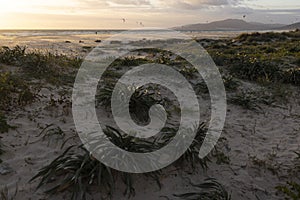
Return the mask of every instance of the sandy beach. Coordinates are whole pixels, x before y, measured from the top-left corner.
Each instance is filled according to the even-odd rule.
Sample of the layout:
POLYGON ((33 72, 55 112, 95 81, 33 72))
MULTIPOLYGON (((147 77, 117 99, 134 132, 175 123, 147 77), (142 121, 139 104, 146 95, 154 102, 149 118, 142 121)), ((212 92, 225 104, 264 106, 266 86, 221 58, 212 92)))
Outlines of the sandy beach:
MULTIPOLYGON (((207 178, 215 178, 226 190, 231 195, 231 199, 259 200, 268 199, 284 199, 285 195, 279 187, 288 186, 287 182, 299 183, 300 159, 296 152, 300 152, 300 92, 299 88, 300 82, 299 64, 300 56, 300 31, 284 33, 241 34, 238 32, 209 32, 189 33, 210 55, 220 70, 225 85, 227 100, 227 115, 223 131, 216 147, 208 156, 207 170, 196 161, 193 169, 189 161, 181 159, 163 169, 155 178, 141 174, 131 174, 132 186, 123 180, 121 173, 113 171, 114 189, 111 196, 104 185, 98 186, 95 181, 82 178, 87 191, 85 199, 131 199, 135 200, 184 199, 175 195, 198 191, 190 182, 200 184, 207 178), (250 71, 240 66, 249 66, 253 67, 250 71)), ((0 155, 0 198, 17 199, 71 199, 74 190, 79 190, 74 185, 62 183, 52 194, 46 194, 45 191, 60 183, 71 173, 68 169, 60 171, 45 181, 39 189, 37 187, 43 176, 30 181, 42 168, 48 165, 71 145, 80 146, 81 142, 77 133, 72 114, 72 92, 74 80, 82 61, 94 48, 112 35, 112 33, 97 33, 47 34, 27 35, 23 32, 0 32, 0 43, 3 47, 0 51, 0 76, 1 114, 5 120, 0 125, 8 127, 0 133, 0 147, 3 151, 0 155), (31 70, 40 67, 42 71, 51 68, 51 70, 36 74, 31 70), (23 50, 14 50, 16 45, 28 47, 23 50), (38 55, 46 53, 57 55, 45 57, 38 55)), ((165 52, 137 51, 125 56, 112 65, 99 87, 100 91, 129 69, 140 64, 157 62, 173 66, 187 77, 194 87, 198 89, 198 96, 201 100, 201 122, 207 125, 211 112, 209 95, 200 77, 183 60, 165 52)), ((99 118, 108 122, 112 115, 102 103, 99 107, 99 118)), ((75 146, 74 155, 86 155, 75 146)), ((175 113, 177 107, 169 107, 175 113)), ((131 46, 140 45, 132 41, 131 46)), ((99 102, 103 103, 104 96, 99 102)), ((158 91, 164 91, 160 87, 158 91)), ((158 96, 150 97, 154 99, 158 96)))
MULTIPOLYGON (((48 51, 54 53, 71 55, 72 56, 80 56, 84 57, 90 50, 99 44, 99 41, 104 40, 110 37, 114 34, 118 34, 123 31, 85 31, 49 31, 45 30, 43 31, 0 31, 0 37, 1 45, 4 46, 13 47, 17 45, 22 46, 26 46, 30 49, 36 49, 44 51, 48 51)), ((184 34, 194 38, 220 39, 233 37, 239 35, 241 31, 220 32, 212 31, 205 31, 201 32, 193 31, 185 31, 184 34)))

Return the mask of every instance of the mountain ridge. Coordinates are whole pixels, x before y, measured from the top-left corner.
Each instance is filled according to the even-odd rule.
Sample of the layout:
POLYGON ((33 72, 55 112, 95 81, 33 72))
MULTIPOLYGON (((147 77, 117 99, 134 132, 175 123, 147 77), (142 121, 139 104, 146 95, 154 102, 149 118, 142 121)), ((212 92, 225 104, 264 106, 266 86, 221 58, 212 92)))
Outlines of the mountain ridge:
POLYGON ((300 29, 300 22, 296 22, 298 23, 295 23, 282 27, 282 29, 290 30, 291 29, 300 29))
POLYGON ((239 19, 226 19, 224 20, 216 21, 208 23, 204 23, 190 24, 178 27, 174 27, 173 29, 182 31, 186 30, 187 31, 235 31, 254 30, 284 30, 291 29, 300 28, 300 22, 298 23, 293 24, 289 25, 285 24, 267 24, 255 22, 247 22, 243 20, 239 19))

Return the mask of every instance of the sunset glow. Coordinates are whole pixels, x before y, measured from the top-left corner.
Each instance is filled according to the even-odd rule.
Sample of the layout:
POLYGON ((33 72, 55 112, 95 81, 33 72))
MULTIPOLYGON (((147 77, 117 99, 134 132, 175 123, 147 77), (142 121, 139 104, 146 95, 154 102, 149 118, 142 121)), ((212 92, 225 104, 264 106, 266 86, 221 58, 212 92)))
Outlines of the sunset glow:
POLYGON ((282 1, 276 0, 271 2, 268 0, 257 1, 259 0, 175 0, 168 1, 158 0, 63 0, 55 1, 33 0, 0 0, 1 5, 0 10, 1 21, 0 22, 0 29, 87 29, 100 28, 107 29, 114 28, 118 29, 135 28, 142 22, 147 26, 170 27, 191 23, 204 22, 228 18, 240 18, 244 15, 247 15, 246 21, 289 23, 300 21, 300 4, 298 0, 292 0, 282 1), (125 18, 126 22, 121 21, 125 18))

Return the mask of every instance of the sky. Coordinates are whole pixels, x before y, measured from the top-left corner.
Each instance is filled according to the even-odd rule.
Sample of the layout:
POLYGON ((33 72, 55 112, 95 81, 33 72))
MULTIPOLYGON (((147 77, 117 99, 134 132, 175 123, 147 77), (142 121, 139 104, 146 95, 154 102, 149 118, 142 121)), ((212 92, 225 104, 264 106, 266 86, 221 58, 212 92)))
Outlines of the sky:
POLYGON ((189 24, 198 23, 204 23, 231 18, 238 19, 244 19, 250 22, 275 23, 289 24, 297 22, 300 22, 300 0, 49 0, 0 0, 0 29, 124 29, 137 28, 142 26, 149 27, 160 27, 167 28, 189 24))

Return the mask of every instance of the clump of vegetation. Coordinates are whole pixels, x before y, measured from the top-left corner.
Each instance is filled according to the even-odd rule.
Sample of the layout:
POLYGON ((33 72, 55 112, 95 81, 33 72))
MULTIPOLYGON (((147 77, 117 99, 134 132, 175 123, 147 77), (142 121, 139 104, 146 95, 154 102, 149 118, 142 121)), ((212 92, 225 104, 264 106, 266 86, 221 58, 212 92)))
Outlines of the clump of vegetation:
POLYGON ((258 97, 253 94, 253 93, 246 92, 242 92, 238 94, 237 94, 229 99, 229 102, 242 107, 246 109, 252 110, 256 110, 260 108, 260 106, 258 104, 258 97))
POLYGON ((300 85, 300 67, 296 68, 292 68, 284 70, 283 69, 282 76, 282 81, 285 83, 291 83, 295 85, 300 85))
POLYGON ((21 59, 23 59, 25 57, 25 53, 26 47, 23 47, 17 46, 11 49, 9 47, 5 47, 5 46, 1 48, 0 55, 0 62, 4 64, 14 64, 18 65, 21 59))
POLYGON ((293 152, 297 155, 297 158, 295 158, 300 160, 300 152, 295 152, 297 151, 293 152))
POLYGON ((256 156, 251 156, 249 157, 253 164, 257 166, 262 169, 270 171, 274 175, 278 175, 281 170, 281 164, 276 160, 277 154, 277 153, 273 148, 273 152, 266 154, 265 158, 260 158, 256 156))
POLYGON ((210 54, 217 65, 226 67, 231 75, 240 79, 244 79, 261 83, 285 83, 299 85, 299 81, 300 79, 298 70, 299 50, 299 31, 290 31, 292 32, 280 33, 265 33, 243 34, 234 39, 233 41, 227 40, 222 41, 222 45, 219 45, 219 41, 207 46, 207 50, 210 54))
MULTIPOLYGON (((80 67, 82 60, 76 57, 72 58, 68 57, 64 55, 53 54, 49 52, 45 53, 38 51, 29 51, 24 47, 17 46, 13 48, 5 47, 0 48, 0 63, 17 66, 20 67, 31 76, 40 79, 44 79, 53 83, 61 82, 65 82, 70 79, 70 75, 71 69, 76 69, 80 67)), ((73 76, 75 77, 75 73, 73 76)))
POLYGON ((283 41, 287 39, 288 37, 289 36, 284 34, 272 32, 264 33, 254 32, 256 33, 245 33, 238 36, 235 40, 239 42, 245 42, 249 43, 258 42, 266 42, 279 41, 283 41))
POLYGON ((190 181, 192 186, 196 189, 194 190, 196 191, 182 194, 177 194, 173 196, 183 199, 190 200, 230 200, 231 198, 231 196, 227 191, 222 184, 221 184, 215 179, 211 178, 204 180, 204 183, 199 184, 195 184, 190 181))
POLYGON ((169 65, 172 63, 170 56, 170 54, 165 52, 162 52, 156 60, 156 63, 162 64, 169 65))
MULTIPOLYGON (((72 192, 72 199, 77 200, 83 200, 85 199, 90 186, 96 186, 100 187, 101 191, 105 192, 111 197, 113 193, 115 187, 115 183, 119 176, 122 180, 126 186, 126 190, 124 191, 124 195, 129 197, 135 194, 135 190, 133 184, 133 174, 120 172, 110 168, 106 166, 93 157, 89 152, 82 147, 80 147, 82 153, 74 151, 75 146, 71 146, 61 155, 54 160, 48 165, 40 170, 38 174, 31 179, 30 182, 38 178, 41 178, 41 180, 37 188, 37 189, 53 181, 50 180, 55 179, 57 183, 54 187, 44 192, 51 195, 70 189, 72 192), (63 181, 58 181, 61 177, 63 181), (62 173, 64 175, 62 178, 62 173)), ((159 172, 148 174, 144 175, 151 177, 157 182, 160 188, 160 183, 158 177, 159 172)))
POLYGON ((194 86, 194 89, 197 95, 198 94, 208 94, 209 92, 209 90, 205 82, 203 81, 202 81, 198 83, 194 86))
POLYGON ((184 68, 183 66, 180 70, 180 73, 184 75, 184 76, 189 78, 190 79, 197 77, 198 71, 195 67, 184 66, 184 68))
POLYGON ((226 155, 225 154, 225 153, 219 150, 217 149, 219 148, 215 148, 212 153, 212 155, 215 159, 216 157, 216 163, 220 165, 223 164, 230 164, 230 158, 226 155))
MULTIPOLYGON (((86 195, 89 186, 99 186, 111 196, 114 190, 116 179, 120 176, 126 186, 126 190, 123 195, 133 196, 135 192, 133 185, 133 174, 119 172, 108 167, 101 163, 96 159, 86 150, 82 147, 80 147, 80 152, 74 150, 75 146, 71 146, 67 150, 48 165, 40 170, 38 174, 31 179, 32 181, 38 178, 41 178, 38 188, 50 182, 53 178, 57 179, 64 178, 56 186, 45 192, 48 194, 54 194, 70 188, 73 194, 71 199, 86 199, 86 195), (65 176, 61 178, 61 174, 65 174, 65 176)), ((141 140, 137 141, 135 137, 125 136, 115 129, 111 127, 107 127, 106 134, 111 141, 118 146, 132 152, 146 152, 150 150, 159 149, 158 144, 141 140)), ((146 174, 146 175, 151 177, 159 184, 158 173, 146 174)))
MULTIPOLYGON (((38 188, 39 188, 55 179, 57 183, 56 186, 45 192, 49 194, 54 194, 70 188, 73 194, 72 199, 85 199, 89 186, 99 186, 111 196, 113 194, 114 184, 117 178, 121 177, 126 186, 126 190, 123 194, 128 196, 133 195, 135 191, 133 185, 133 174, 119 172, 104 165, 97 160, 86 150, 82 146, 80 152, 74 150, 75 146, 70 146, 64 153, 59 156, 48 165, 41 169, 38 174, 31 179, 31 181, 41 178, 38 188)), ((157 140, 149 141, 145 139, 140 139, 124 134, 112 127, 107 127, 105 133, 112 143, 127 151, 145 153, 154 151, 162 148, 168 141, 169 137, 165 137, 164 140, 157 140)), ((201 145, 205 136, 206 129, 203 123, 199 129, 195 140, 187 152, 183 155, 181 159, 186 160, 194 164, 199 161, 202 168, 207 168, 208 159, 199 160, 198 154, 199 148, 201 145)), ((161 188, 159 179, 160 171, 146 174, 145 175, 154 179, 160 188, 161 188)), ((115 155, 105 155, 112 158, 115 155)), ((42 132, 47 129, 47 126, 42 132)))
POLYGON ((300 58, 297 58, 295 62, 296 65, 300 66, 300 58))
MULTIPOLYGON (((136 122, 142 124, 140 125, 147 124, 150 122, 149 113, 150 108, 155 104, 159 104, 163 106, 165 109, 167 114, 167 118, 171 117, 171 115, 170 106, 175 105, 176 106, 178 102, 172 102, 169 97, 171 97, 167 95, 167 97, 162 97, 161 95, 163 88, 158 86, 159 85, 151 84, 150 85, 146 85, 141 87, 136 90, 130 98, 129 107, 130 112, 131 116, 136 122)), ((179 113, 172 113, 173 115, 177 115, 179 113)))
MULTIPOLYGON (((286 197, 286 199, 299 200, 300 198, 300 185, 299 180, 295 181, 295 180, 291 181, 286 181, 288 182, 284 185, 281 185, 276 187, 277 191, 283 193, 286 197)), ((300 153, 295 151, 294 153, 295 153, 297 157, 296 156, 295 160, 298 161, 300 160, 300 153)), ((300 169, 298 165, 295 167, 294 168, 298 171, 295 173, 299 172, 299 169, 300 169)))
POLYGON ((239 83, 233 76, 229 75, 226 75, 222 77, 225 88, 228 91, 234 91, 238 88, 240 84, 239 83))
POLYGON ((186 163, 190 163, 191 167, 194 168, 196 167, 196 164, 201 164, 199 165, 203 168, 201 169, 207 170, 208 168, 208 164, 210 161, 209 157, 208 156, 202 159, 199 158, 199 153, 200 149, 205 137, 208 130, 205 123, 202 123, 200 124, 193 142, 188 149, 183 155, 181 158, 182 160, 188 162, 186 163))
POLYGON ((63 191, 67 189, 72 188, 72 199, 86 199, 87 186, 93 184, 100 186, 107 189, 110 194, 114 185, 114 178, 111 169, 102 164, 95 159, 84 149, 81 149, 85 152, 82 154, 77 154, 71 151, 75 146, 71 146, 61 155, 54 160, 48 165, 40 170, 38 174, 31 179, 30 182, 40 177, 42 178, 37 188, 39 188, 44 185, 50 182, 51 179, 59 177, 62 174, 64 174, 63 180, 56 185, 52 188, 46 191, 47 194, 54 194, 63 191))
POLYGON ((160 149, 163 145, 162 143, 149 141, 145 139, 138 139, 132 136, 122 133, 118 130, 112 127, 110 127, 108 126, 105 132, 106 136, 108 137, 110 141, 119 147, 128 151, 132 152, 145 153, 154 151, 160 149))
POLYGON ((289 98, 293 93, 293 92, 287 85, 279 84, 274 84, 272 85, 268 85, 268 87, 266 87, 266 91, 270 92, 270 99, 273 99, 274 103, 275 101, 283 103, 287 103, 289 98))
POLYGON ((276 189, 280 192, 281 192, 286 195, 286 199, 297 200, 299 200, 300 198, 300 184, 299 184, 295 182, 291 181, 292 182, 287 182, 287 184, 283 186, 277 186, 276 189))
POLYGON ((269 62, 262 62, 256 58, 253 58, 248 56, 244 54, 238 54, 236 57, 240 59, 239 62, 235 63, 232 64, 229 69, 230 73, 235 75, 241 78, 242 79, 247 79, 253 81, 257 81, 272 82, 280 80, 280 71, 279 66, 273 63, 269 62))
MULTIPOLYGON (((3 144, 1 143, 1 139, 0 141, 0 155, 4 153, 5 151, 3 149, 3 144)), ((2 163, 2 160, 0 158, 0 163, 2 163)))
POLYGON ((7 119, 6 119, 5 115, 0 112, 0 133, 4 133, 9 131, 9 129, 12 129, 16 127, 11 126, 7 123, 7 119))
POLYGON ((126 57, 117 59, 109 66, 117 67, 115 66, 122 67, 120 66, 132 67, 137 66, 148 63, 151 61, 143 58, 136 58, 133 56, 128 56, 126 57))
POLYGON ((298 29, 293 30, 295 31, 284 32, 281 34, 285 35, 291 39, 299 39, 300 35, 300 30, 298 29))
POLYGON ((272 97, 261 92, 251 91, 240 91, 242 92, 238 92, 233 96, 229 98, 229 102, 233 104, 238 105, 244 108, 245 109, 253 110, 257 110, 261 109, 261 108, 260 104, 271 105, 273 104, 275 100, 272 97))
POLYGON ((33 90, 30 86, 25 80, 18 76, 8 72, 0 72, 0 109, 3 110, 8 110, 12 107, 16 105, 23 105, 23 106, 33 102, 37 97, 37 96, 33 90))
POLYGON ((62 141, 65 137, 65 133, 59 126, 53 127, 53 124, 49 124, 51 125, 46 125, 42 130, 37 137, 43 136, 41 138, 41 140, 45 141, 47 138, 48 142, 48 147, 53 139, 56 144, 58 141, 62 141))
MULTIPOLYGON (((166 106, 169 102, 168 98, 162 98, 160 94, 160 89, 154 85, 147 85, 140 88, 133 87, 128 87, 124 86, 120 92, 119 97, 122 98, 130 98, 129 102, 129 109, 133 119, 144 124, 148 124, 149 120, 148 112, 151 106, 155 104, 160 104, 166 106), (126 95, 134 91, 132 97, 126 95)), ((100 88, 96 95, 97 104, 105 107, 110 109, 111 101, 111 97, 114 89, 114 85, 108 84, 106 87, 100 88)), ((121 104, 120 109, 125 109, 121 104)))

